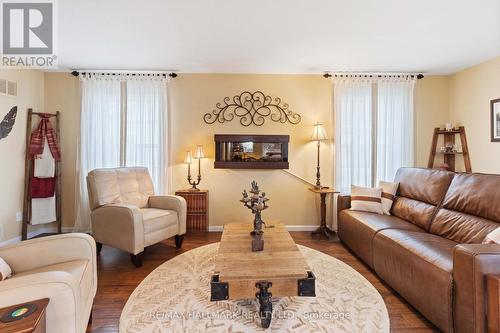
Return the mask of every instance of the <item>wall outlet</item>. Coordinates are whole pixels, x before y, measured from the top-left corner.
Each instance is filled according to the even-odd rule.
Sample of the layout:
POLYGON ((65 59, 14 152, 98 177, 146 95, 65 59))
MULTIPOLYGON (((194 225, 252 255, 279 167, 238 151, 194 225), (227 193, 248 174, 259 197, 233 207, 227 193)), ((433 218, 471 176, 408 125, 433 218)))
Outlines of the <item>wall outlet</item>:
POLYGON ((21 212, 16 212, 16 222, 20 222, 23 221, 23 213, 21 212))

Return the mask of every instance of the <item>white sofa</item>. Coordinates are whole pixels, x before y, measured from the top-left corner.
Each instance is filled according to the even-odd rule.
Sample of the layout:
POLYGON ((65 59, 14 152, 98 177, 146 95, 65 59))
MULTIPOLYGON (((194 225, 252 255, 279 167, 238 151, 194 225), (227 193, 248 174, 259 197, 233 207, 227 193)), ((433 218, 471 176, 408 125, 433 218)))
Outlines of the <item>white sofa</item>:
POLYGON ((96 250, 95 242, 90 235, 78 233, 61 234, 29 240, 0 248, 0 256, 9 264, 13 273, 11 277, 0 282, 0 308, 44 298, 50 299, 46 312, 46 331, 52 333, 85 333, 91 315, 93 302, 97 287, 96 250))

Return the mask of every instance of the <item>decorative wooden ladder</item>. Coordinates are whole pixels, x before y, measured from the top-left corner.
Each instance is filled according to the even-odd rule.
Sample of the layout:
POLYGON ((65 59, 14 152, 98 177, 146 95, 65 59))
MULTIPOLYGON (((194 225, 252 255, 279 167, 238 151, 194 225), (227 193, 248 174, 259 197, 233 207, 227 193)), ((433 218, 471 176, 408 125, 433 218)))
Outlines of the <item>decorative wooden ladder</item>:
POLYGON ((440 153, 444 155, 444 163, 448 166, 445 168, 451 171, 455 171, 455 156, 462 153, 466 172, 472 172, 469 152, 466 138, 465 129, 463 126, 450 130, 444 130, 439 128, 435 128, 429 158, 428 164, 428 168, 433 168, 436 154, 440 153), (445 148, 448 145, 454 146, 455 142, 455 136, 459 133, 461 142, 462 148, 461 152, 452 151, 436 152, 439 135, 444 135, 444 144, 445 148))
MULTIPOLYGON (((25 155, 25 166, 23 212, 22 235, 22 240, 28 239, 28 229, 31 219, 31 196, 30 175, 32 174, 34 167, 34 161, 30 155, 28 149, 33 128, 33 116, 39 116, 41 113, 34 112, 30 107, 28 110, 25 147, 26 150, 25 155)), ((55 161, 56 189, 55 187, 56 214, 56 218, 55 222, 57 226, 57 233, 62 233, 61 208, 61 161, 55 161)), ((60 146, 60 112, 58 111, 54 114, 50 114, 51 119, 55 117, 55 127, 56 137, 60 146)))

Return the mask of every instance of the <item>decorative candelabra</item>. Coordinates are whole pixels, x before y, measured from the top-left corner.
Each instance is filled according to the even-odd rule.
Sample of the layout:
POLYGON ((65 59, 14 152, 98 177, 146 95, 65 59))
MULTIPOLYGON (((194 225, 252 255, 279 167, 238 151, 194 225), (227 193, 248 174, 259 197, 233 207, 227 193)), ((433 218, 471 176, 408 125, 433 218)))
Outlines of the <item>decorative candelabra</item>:
POLYGON ((261 219, 261 212, 268 208, 266 202, 270 199, 266 197, 265 192, 261 192, 256 181, 252 181, 251 185, 252 189, 248 191, 252 194, 250 196, 246 190, 242 191, 243 198, 239 201, 244 204, 244 206, 250 209, 255 216, 254 219, 253 226, 254 230, 250 233, 253 237, 252 244, 252 251, 262 251, 264 246, 264 242, 262 239, 263 230, 262 232, 262 225, 266 223, 261 219))
POLYGON ((203 157, 204 159, 204 155, 202 145, 198 145, 195 154, 194 159, 198 159, 198 173, 197 180, 192 180, 190 166, 192 162, 193 164, 193 158, 191 152, 192 151, 187 151, 184 163, 188 165, 188 172, 187 179, 189 183, 192 187, 189 191, 199 191, 198 187, 196 186, 200 184, 201 180, 200 162, 203 157))

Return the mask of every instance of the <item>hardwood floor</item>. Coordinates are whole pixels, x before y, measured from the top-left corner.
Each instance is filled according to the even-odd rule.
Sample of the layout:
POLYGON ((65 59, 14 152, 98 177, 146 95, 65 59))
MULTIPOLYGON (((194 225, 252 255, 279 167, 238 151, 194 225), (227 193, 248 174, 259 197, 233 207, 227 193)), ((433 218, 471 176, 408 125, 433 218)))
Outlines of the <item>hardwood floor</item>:
MULTIPOLYGON (((189 233, 185 237, 182 249, 176 250, 173 238, 145 249, 142 268, 135 268, 130 261, 129 254, 104 245, 101 253, 97 260, 98 270, 98 288, 96 297, 94 301, 93 324, 88 326, 87 332, 118 332, 118 327, 121 311, 131 293, 142 280, 153 270, 164 262, 180 254, 200 246, 219 241, 222 233, 189 233)), ((389 313, 391 325, 391 332, 440 332, 393 291, 343 245, 339 242, 332 242, 324 240, 312 239, 309 232, 291 232, 292 236, 297 243, 326 253, 348 264, 364 276, 377 289, 384 299, 389 313)))

